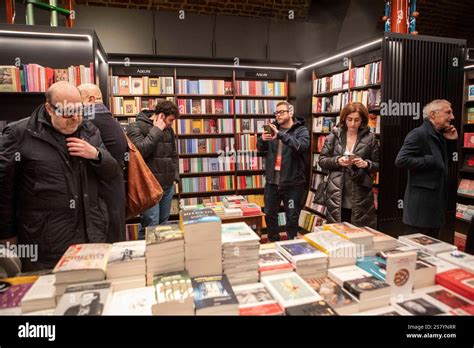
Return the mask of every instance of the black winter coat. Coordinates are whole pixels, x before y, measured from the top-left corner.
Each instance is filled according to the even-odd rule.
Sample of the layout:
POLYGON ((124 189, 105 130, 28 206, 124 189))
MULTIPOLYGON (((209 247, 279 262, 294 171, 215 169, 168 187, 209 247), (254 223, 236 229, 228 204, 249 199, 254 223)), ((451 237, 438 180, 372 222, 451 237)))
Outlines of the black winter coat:
POLYGON ((343 156, 346 148, 346 131, 336 127, 326 139, 320 156, 319 163, 322 169, 329 172, 327 188, 327 211, 326 218, 329 223, 341 222, 342 197, 344 184, 344 175, 350 175, 354 182, 352 195, 353 201, 353 205, 351 219, 351 223, 357 226, 368 226, 376 228, 376 219, 373 190, 373 178, 371 174, 379 171, 379 148, 378 141, 373 133, 367 128, 360 129, 358 135, 353 152, 364 160, 368 162, 369 167, 362 169, 355 167, 345 169, 338 164, 339 157, 343 156))
POLYGON ((457 149, 456 141, 447 141, 442 134, 436 131, 429 120, 425 120, 423 124, 408 133, 398 154, 395 163, 397 167, 408 169, 408 179, 403 204, 403 222, 410 226, 426 228, 439 228, 444 224, 448 198, 447 185, 448 164, 453 158, 452 154, 457 149))
POLYGON ((305 157, 310 145, 309 131, 305 126, 305 121, 301 118, 295 118, 293 126, 285 133, 280 131, 276 139, 271 141, 265 141, 259 136, 257 143, 257 151, 265 153, 265 168, 266 182, 272 184, 274 179, 274 171, 276 158, 278 151, 278 144, 280 139, 283 143, 279 186, 306 185, 305 164, 305 157))
POLYGON ((23 271, 52 268, 71 244, 105 242, 108 225, 108 212, 105 204, 99 196, 100 185, 99 180, 113 179, 117 172, 117 163, 104 147, 98 129, 88 121, 84 121, 78 130, 77 135, 99 149, 101 161, 94 161, 70 156, 65 145, 61 145, 56 136, 62 137, 52 126, 42 104, 29 117, 8 125, 0 139, 0 240, 18 236, 18 244, 38 245, 38 260, 23 259, 23 271))
POLYGON ((175 181, 179 181, 179 165, 174 132, 172 128, 166 128, 162 131, 158 128, 153 126, 153 123, 145 113, 140 113, 137 117, 137 121, 129 125, 127 129, 127 133, 130 139, 139 150, 148 166, 156 178, 164 189, 171 187, 175 181))
POLYGON ((125 154, 128 150, 127 141, 123 130, 121 126, 112 116, 109 110, 102 104, 96 104, 94 116, 91 121, 99 130, 103 142, 106 148, 119 165, 120 169, 118 174, 115 179, 107 178, 102 184, 101 195, 105 202, 109 213, 109 229, 106 242, 111 243, 124 241, 126 236, 125 227, 126 221, 126 198, 124 178, 125 154))

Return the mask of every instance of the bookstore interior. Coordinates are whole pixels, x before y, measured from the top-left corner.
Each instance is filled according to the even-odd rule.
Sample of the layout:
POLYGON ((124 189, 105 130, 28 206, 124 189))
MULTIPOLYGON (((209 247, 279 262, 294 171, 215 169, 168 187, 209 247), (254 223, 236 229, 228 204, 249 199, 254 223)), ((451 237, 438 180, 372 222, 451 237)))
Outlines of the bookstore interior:
POLYGON ((0 315, 110 315, 371 316, 470 316, 474 314, 474 51, 471 4, 467 0, 442 8, 448 2, 404 0, 400 1, 198 1, 73 1, 4 1, 0 6, 0 315), (437 17, 458 18, 451 30, 437 17))

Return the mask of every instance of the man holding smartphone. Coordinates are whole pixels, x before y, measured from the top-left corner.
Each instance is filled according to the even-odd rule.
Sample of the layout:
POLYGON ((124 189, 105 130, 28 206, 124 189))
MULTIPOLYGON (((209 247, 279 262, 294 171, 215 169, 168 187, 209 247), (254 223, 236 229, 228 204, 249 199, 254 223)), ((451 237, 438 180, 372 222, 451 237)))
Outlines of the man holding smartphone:
POLYGON ((282 200, 286 216, 288 238, 292 239, 296 236, 299 229, 298 220, 307 189, 304 157, 310 145, 309 133, 302 118, 294 117, 293 106, 285 100, 277 104, 275 113, 276 121, 264 127, 265 131, 262 136, 258 139, 257 146, 258 151, 265 153, 265 169, 266 181, 264 197, 266 220, 268 231, 268 237, 270 241, 279 241, 278 220, 278 214, 282 200))
POLYGON ((450 102, 446 100, 433 100, 423 108, 424 123, 408 133, 394 163, 399 167, 408 169, 408 179, 403 204, 403 222, 407 225, 406 234, 422 233, 435 238, 439 238, 439 231, 445 221, 448 197, 447 186, 447 179, 449 164, 453 159, 453 154, 456 150, 458 134, 456 129, 451 123, 454 118, 450 102))

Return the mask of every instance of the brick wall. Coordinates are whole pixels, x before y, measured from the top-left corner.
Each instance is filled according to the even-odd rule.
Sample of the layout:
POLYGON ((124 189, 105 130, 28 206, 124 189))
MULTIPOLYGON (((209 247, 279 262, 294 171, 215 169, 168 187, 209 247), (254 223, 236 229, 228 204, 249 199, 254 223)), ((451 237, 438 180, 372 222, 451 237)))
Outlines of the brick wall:
POLYGON ((210 14, 219 13, 219 14, 266 18, 270 17, 278 19, 286 19, 289 15, 289 11, 293 11, 295 20, 303 21, 306 17, 311 0, 76 0, 77 4, 94 6, 115 7, 137 9, 150 9, 176 11, 181 10, 190 11, 196 13, 210 14))

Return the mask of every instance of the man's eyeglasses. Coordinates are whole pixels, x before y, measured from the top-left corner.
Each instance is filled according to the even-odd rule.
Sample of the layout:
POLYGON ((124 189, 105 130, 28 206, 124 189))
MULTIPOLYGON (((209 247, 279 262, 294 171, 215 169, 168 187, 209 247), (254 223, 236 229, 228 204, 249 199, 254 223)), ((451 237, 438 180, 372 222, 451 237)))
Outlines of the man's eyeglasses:
POLYGON ((282 110, 278 111, 275 111, 274 114, 275 116, 282 115, 287 112, 289 112, 289 110, 282 110))
POLYGON ((58 103, 54 105, 48 102, 48 103, 54 111, 55 115, 59 117, 67 118, 71 118, 74 116, 83 116, 85 111, 86 107, 84 104, 80 103, 66 103, 64 104, 58 103))

